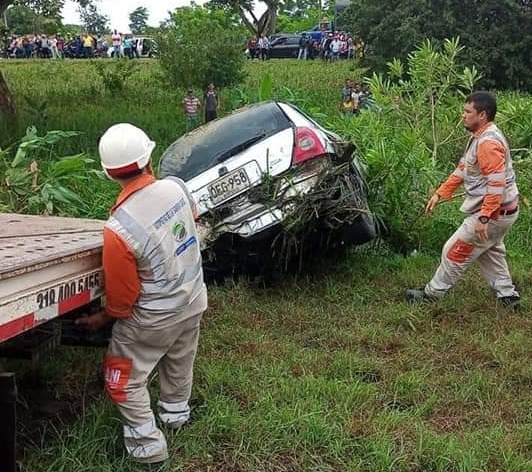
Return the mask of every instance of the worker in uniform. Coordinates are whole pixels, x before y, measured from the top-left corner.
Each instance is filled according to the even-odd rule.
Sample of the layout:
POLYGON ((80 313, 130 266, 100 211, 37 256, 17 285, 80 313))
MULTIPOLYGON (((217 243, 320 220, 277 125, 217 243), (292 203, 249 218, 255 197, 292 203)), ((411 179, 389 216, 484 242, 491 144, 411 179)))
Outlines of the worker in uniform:
POLYGON ((426 213, 430 215, 441 200, 451 200, 456 189, 463 184, 465 188, 466 198, 460 210, 468 215, 462 224, 444 246, 441 263, 431 281, 421 290, 407 290, 406 297, 410 302, 436 300, 446 294, 462 276, 474 261, 502 304, 513 309, 519 308, 519 295, 512 281, 506 260, 506 252, 504 238, 518 218, 519 210, 519 195, 509 147, 508 143, 500 129, 493 123, 496 113, 497 107, 495 98, 487 92, 479 91, 467 97, 463 115, 463 123, 471 134, 464 154, 455 170, 430 199, 426 207, 426 213))
POLYGON ((157 181, 152 173, 150 158, 155 145, 141 129, 129 124, 121 123, 108 128, 98 144, 103 169, 109 177, 119 183, 122 189, 104 229, 103 257, 106 303, 105 309, 97 314, 80 319, 77 323, 95 330, 116 319, 104 363, 105 387, 110 398, 117 406, 124 420, 123 429, 125 448, 134 461, 149 464, 162 464, 168 457, 166 440, 150 407, 150 399, 147 385, 150 374, 157 366, 160 386, 158 417, 160 422, 172 428, 179 428, 189 420, 193 365, 197 349, 201 315, 207 309, 207 293, 203 278, 199 243, 194 220, 195 206, 185 184, 175 177, 157 181))

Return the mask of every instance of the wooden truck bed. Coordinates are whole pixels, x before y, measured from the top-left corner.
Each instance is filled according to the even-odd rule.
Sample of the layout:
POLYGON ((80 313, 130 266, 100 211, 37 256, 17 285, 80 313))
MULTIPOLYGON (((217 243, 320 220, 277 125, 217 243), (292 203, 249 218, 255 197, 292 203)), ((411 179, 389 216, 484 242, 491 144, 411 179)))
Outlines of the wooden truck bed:
POLYGON ((86 304, 102 295, 102 276, 101 257, 103 221, 82 219, 22 215, 16 214, 0 214, 0 342, 7 340, 44 322, 55 318, 86 304))

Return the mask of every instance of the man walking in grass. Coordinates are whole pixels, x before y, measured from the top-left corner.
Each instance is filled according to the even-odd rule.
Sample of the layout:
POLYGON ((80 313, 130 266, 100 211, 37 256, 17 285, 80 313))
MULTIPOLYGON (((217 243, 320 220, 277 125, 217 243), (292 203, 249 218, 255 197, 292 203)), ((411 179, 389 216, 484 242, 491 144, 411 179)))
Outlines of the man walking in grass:
POLYGON ((466 128, 471 134, 464 155, 460 160, 458 166, 445 182, 430 199, 426 207, 426 212, 429 216, 441 200, 450 200, 458 186, 464 185, 466 197, 461 209, 467 216, 462 224, 444 246, 441 263, 431 281, 421 290, 407 290, 406 297, 411 302, 436 300, 444 296, 456 283, 472 263, 476 262, 485 278, 501 303, 512 309, 519 308, 520 297, 513 284, 506 260, 506 252, 504 238, 519 216, 519 195, 509 146, 502 132, 493 122, 497 110, 496 99, 489 92, 479 91, 467 97, 463 114, 463 122, 466 128))
POLYGON ((197 127, 198 123, 198 112, 201 107, 201 103, 199 99, 195 97, 192 89, 189 89, 187 95, 182 102, 185 115, 186 125, 186 130, 189 131, 197 127))

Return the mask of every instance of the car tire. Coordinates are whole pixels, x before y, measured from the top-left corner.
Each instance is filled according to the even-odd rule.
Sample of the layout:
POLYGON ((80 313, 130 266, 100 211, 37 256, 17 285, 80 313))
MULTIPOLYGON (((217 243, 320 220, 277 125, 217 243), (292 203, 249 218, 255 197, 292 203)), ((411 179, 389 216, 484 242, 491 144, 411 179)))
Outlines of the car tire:
POLYGON ((371 241, 377 237, 377 225, 374 216, 370 213, 365 213, 359 215, 354 222, 342 228, 340 237, 344 244, 357 245, 361 245, 371 241))

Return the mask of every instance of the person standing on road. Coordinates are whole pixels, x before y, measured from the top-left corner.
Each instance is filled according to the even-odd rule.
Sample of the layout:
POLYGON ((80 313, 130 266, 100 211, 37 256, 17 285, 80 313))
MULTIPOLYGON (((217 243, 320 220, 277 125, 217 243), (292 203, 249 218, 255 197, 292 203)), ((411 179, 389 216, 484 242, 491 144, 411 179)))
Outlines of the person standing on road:
POLYGON ((213 83, 210 83, 206 91, 204 96, 205 110, 205 121, 206 123, 216 119, 217 117, 217 113, 219 106, 218 96, 213 83))
POLYGON ((309 43, 306 33, 303 33, 300 38, 299 43, 298 60, 306 60, 308 55, 308 51, 309 43))
POLYGON ((116 29, 115 29, 111 37, 113 49, 114 49, 113 54, 114 58, 118 59, 122 56, 121 49, 122 39, 120 34, 118 33, 116 29))
POLYGON ((201 107, 201 103, 199 99, 195 97, 192 89, 189 89, 187 96, 183 99, 182 103, 185 115, 186 125, 186 131, 190 131, 198 126, 198 111, 201 107))
POLYGON ((502 132, 493 122, 497 109, 496 100, 489 92, 479 91, 467 97, 463 114, 463 123, 471 135, 464 154, 455 170, 430 199, 426 207, 426 212, 429 216, 441 200, 450 200, 458 187, 463 184, 465 188, 466 198, 460 209, 468 215, 463 223, 445 244, 440 265, 430 282, 421 290, 408 289, 405 296, 411 302, 436 300, 444 296, 457 282, 473 262, 477 263, 483 276, 487 281, 501 303, 513 309, 518 309, 520 298, 511 278, 506 260, 506 252, 504 238, 517 219, 519 212, 519 195, 509 146, 502 132))
POLYGON ((93 39, 92 37, 88 32, 83 39, 84 55, 85 58, 92 58, 93 56, 93 46, 94 48, 93 39))
POLYGON ((268 39, 263 33, 258 40, 258 46, 260 57, 260 59, 264 61, 265 60, 269 59, 269 50, 270 44, 268 39))
POLYGON ((91 316, 78 319, 77 324, 95 330, 116 319, 104 363, 105 385, 108 395, 117 406, 124 420, 123 433, 126 450, 134 461, 151 465, 161 465, 168 457, 167 444, 163 433, 158 427, 151 407, 147 384, 152 371, 158 366, 160 389, 158 415, 160 422, 177 430, 190 419, 189 401, 193 376, 193 365, 197 350, 201 317, 207 306, 207 292, 204 284, 200 249, 195 223, 195 204, 183 181, 174 177, 156 181, 151 168, 151 155, 155 145, 142 130, 130 124, 122 123, 110 127, 100 139, 99 149, 103 170, 123 188, 105 225, 103 237, 103 262, 106 302, 105 310, 91 316))

